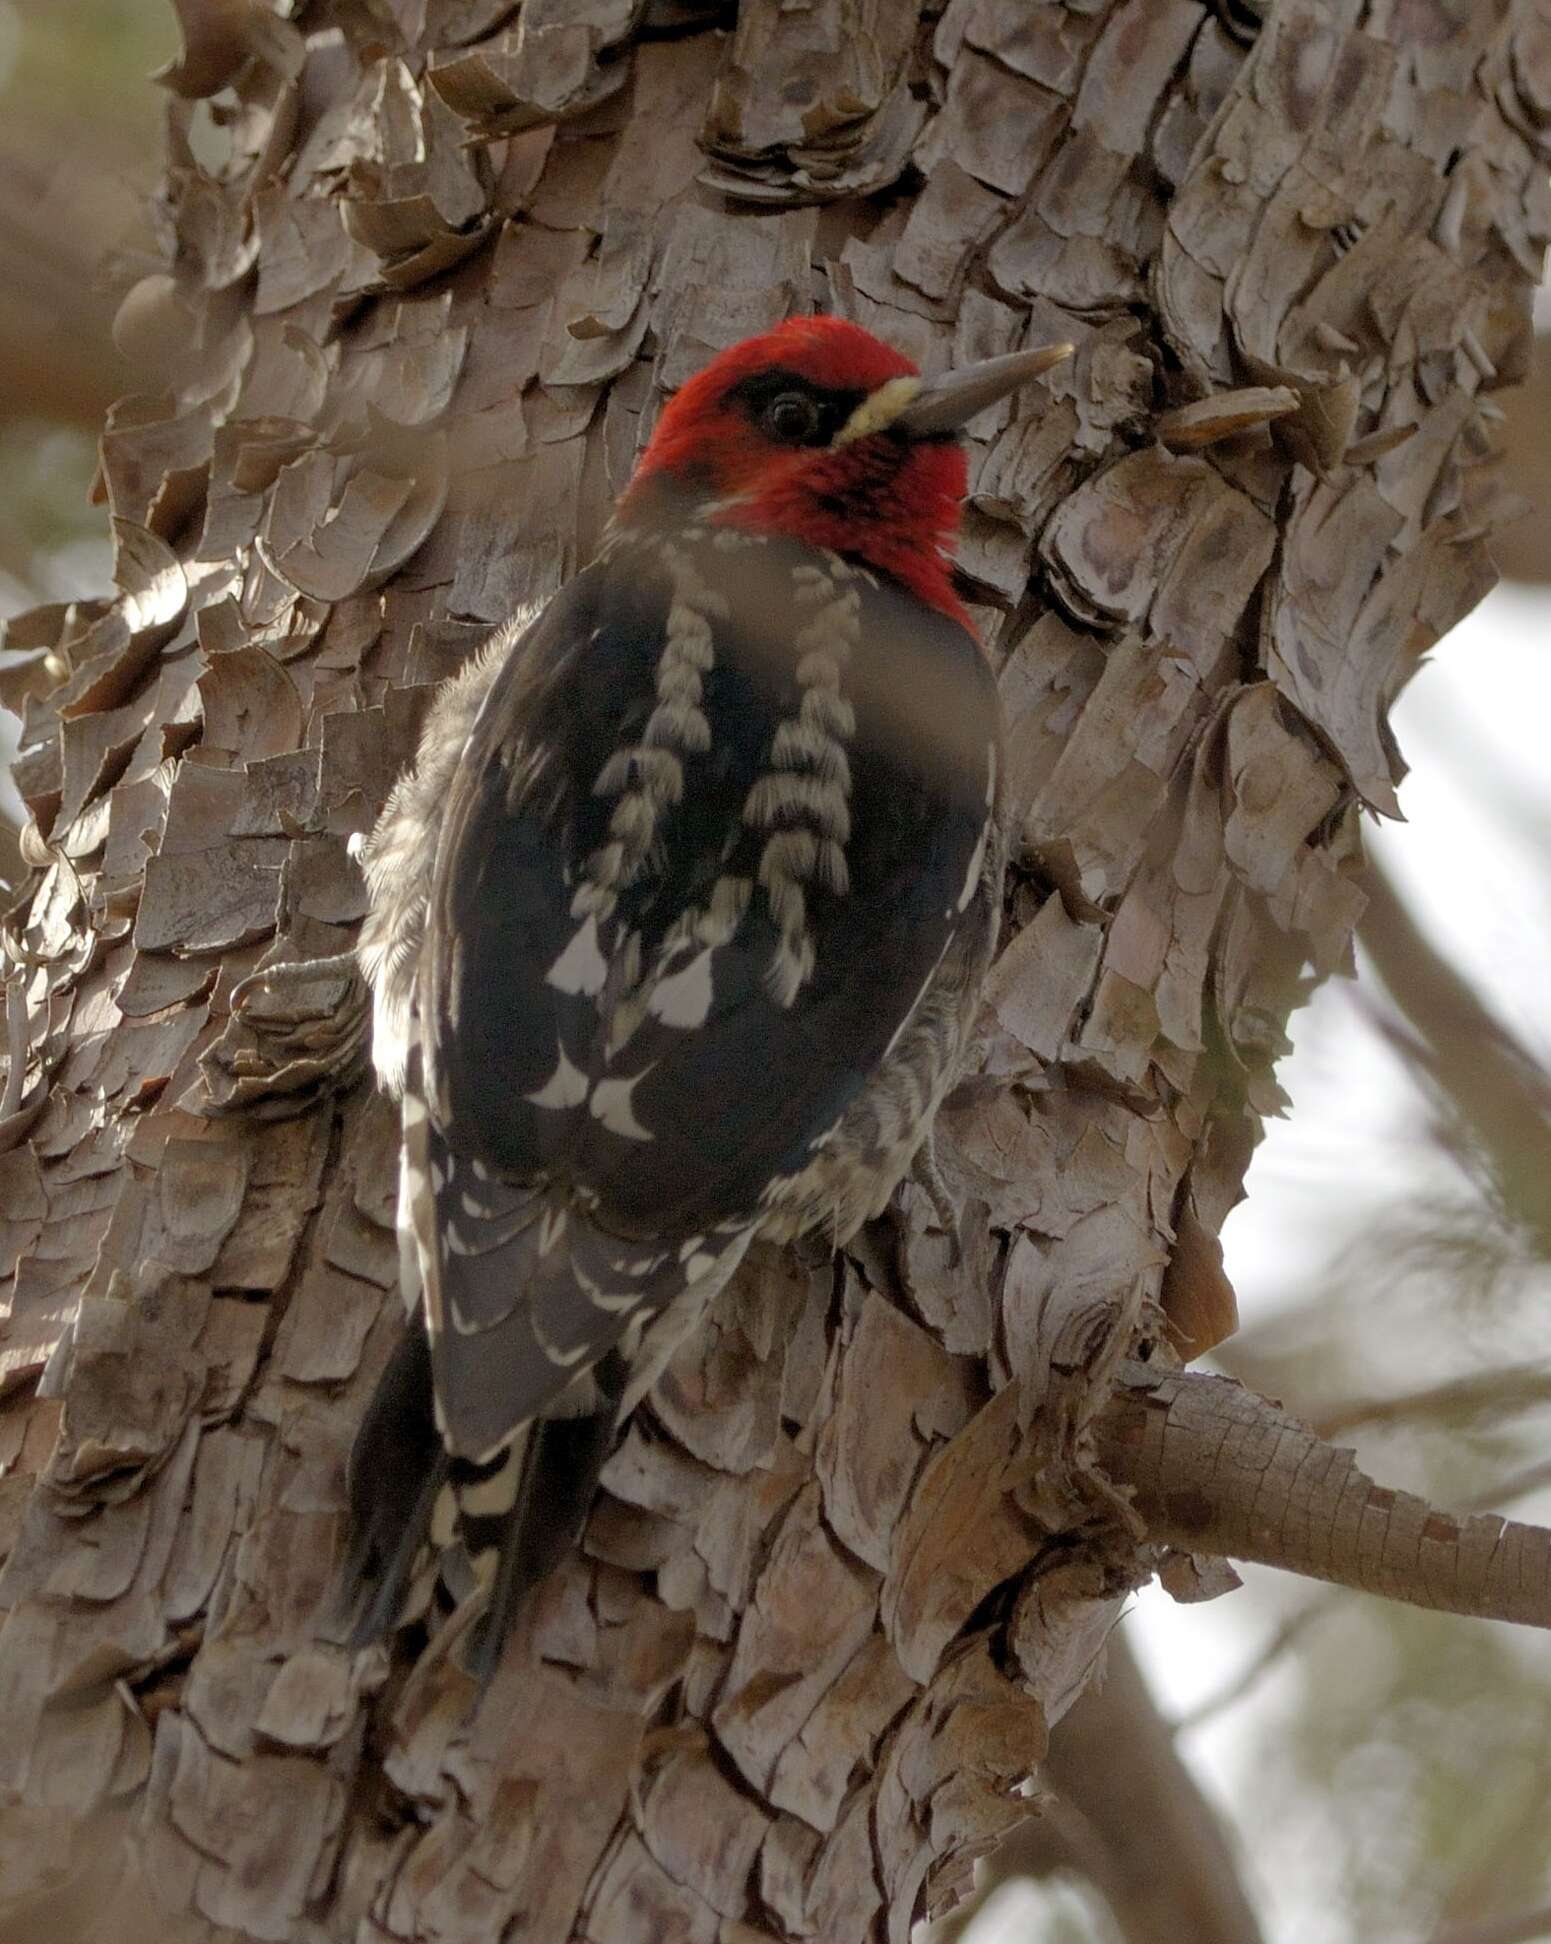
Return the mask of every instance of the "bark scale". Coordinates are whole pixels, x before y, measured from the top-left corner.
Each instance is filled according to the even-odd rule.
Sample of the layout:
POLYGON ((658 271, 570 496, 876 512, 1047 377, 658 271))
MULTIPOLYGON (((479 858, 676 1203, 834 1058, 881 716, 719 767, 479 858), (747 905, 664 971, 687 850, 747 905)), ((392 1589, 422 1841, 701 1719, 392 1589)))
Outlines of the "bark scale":
POLYGON ((153 374, 103 438, 120 595, 23 618, 3 693, 25 707, 36 876, 15 916, 14 1094, 0 1128, 0 1259, 11 1309, 0 1356, 7 1563, 0 1585, 0 1883, 35 1914, 106 1831, 126 1830, 135 1874, 113 1918, 189 1939, 903 1941, 1026 1810, 1012 1789, 1032 1770, 1157 1548, 1102 1460, 1100 1424, 1121 1359, 1178 1313, 1192 1343, 1222 1306, 1208 1244, 1237 1195, 1304 973, 1348 964, 1361 806, 1394 807, 1385 707, 1425 650, 1488 586, 1487 391, 1521 374, 1545 224, 1551 44, 1533 6, 1297 0, 1249 34, 1249 11, 1171 0, 777 5, 588 0, 324 0, 287 9, 190 1, 162 214, 169 266, 129 294, 118 332, 153 374), (351 1431, 397 1327, 391 1116, 378 1100, 329 1095, 321 1047, 354 1001, 338 971, 276 1006, 243 980, 261 966, 343 952, 363 904, 346 840, 372 821, 436 682, 519 603, 548 596, 585 557, 662 394, 715 349, 818 299, 936 365, 1058 337, 1080 346, 1042 400, 977 422, 965 565, 1008 701, 1016 889, 987 1008, 981 1074, 945 1113, 942 1148, 969 1244, 957 1263, 918 1198, 833 1266, 762 1252, 620 1444, 580 1553, 543 1593, 476 1723, 446 1662, 347 1656, 320 1631, 351 1431), (195 160, 192 104, 223 89, 224 164, 195 160))

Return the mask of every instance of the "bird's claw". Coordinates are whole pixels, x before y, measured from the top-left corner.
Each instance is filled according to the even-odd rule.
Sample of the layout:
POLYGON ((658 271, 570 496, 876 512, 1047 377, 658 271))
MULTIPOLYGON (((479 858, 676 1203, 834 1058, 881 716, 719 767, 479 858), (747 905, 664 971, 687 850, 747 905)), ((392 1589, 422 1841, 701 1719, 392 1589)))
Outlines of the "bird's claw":
POLYGON ((929 1133, 916 1155, 911 1168, 911 1179, 927 1197, 938 1223, 946 1234, 948 1246, 948 1266, 956 1270, 963 1262, 963 1241, 958 1209, 942 1171, 936 1153, 934 1133, 929 1133))

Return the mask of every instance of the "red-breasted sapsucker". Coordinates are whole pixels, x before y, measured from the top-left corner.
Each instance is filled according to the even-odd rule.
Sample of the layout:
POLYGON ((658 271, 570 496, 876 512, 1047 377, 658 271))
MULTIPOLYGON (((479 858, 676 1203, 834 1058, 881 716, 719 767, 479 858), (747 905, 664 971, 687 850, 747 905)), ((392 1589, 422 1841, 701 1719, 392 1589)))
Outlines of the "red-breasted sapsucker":
POLYGON ((950 580, 967 466, 956 428, 1069 353, 1067 345, 1024 351, 926 382, 897 351, 847 321, 807 316, 733 347, 690 380, 668 404, 595 559, 537 614, 510 622, 432 706, 414 767, 398 783, 362 854, 373 901, 359 950, 374 996, 374 1064, 404 1108, 400 1217, 406 1293, 417 1311, 365 1417, 350 1469, 354 1539, 346 1575, 360 1641, 423 1605, 437 1568, 472 1626, 466 1658, 482 1681, 493 1669, 519 1597, 576 1537, 616 1430, 739 1262, 751 1239, 822 1231, 841 1243, 881 1210, 920 1148, 960 1061, 997 927, 1002 879, 999 712, 993 675, 950 580))

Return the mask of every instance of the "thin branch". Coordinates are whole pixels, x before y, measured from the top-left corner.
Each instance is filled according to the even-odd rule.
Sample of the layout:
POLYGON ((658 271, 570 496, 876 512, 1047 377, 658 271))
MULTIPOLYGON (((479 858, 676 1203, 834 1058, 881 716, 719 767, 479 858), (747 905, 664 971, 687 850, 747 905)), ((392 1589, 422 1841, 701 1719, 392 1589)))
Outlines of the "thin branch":
POLYGON ((1262 1933, 1241 1882, 1234 1854, 1218 1817, 1176 1749, 1171 1726, 1161 1714, 1124 1636, 1118 1630, 1108 1644, 1104 1678, 1088 1687, 1054 1733, 1043 1777, 1060 1798, 1076 1807, 1099 1839, 1105 1867, 1089 1874, 1113 1912, 1128 1944, 1260 1944, 1262 1933))
POLYGON ((1129 1485, 1152 1538, 1181 1548, 1262 1563, 1435 1610, 1551 1628, 1551 1531, 1490 1515, 1454 1516, 1407 1492, 1381 1487, 1359 1469, 1351 1452, 1328 1443, 1277 1406, 1229 1380, 1195 1372, 1155 1373, 1132 1363, 1095 1430, 1099 1458, 1114 1480, 1129 1485))
POLYGON ((1473 1495, 1464 1505, 1466 1511, 1483 1511, 1493 1509, 1499 1504, 1510 1503, 1546 1486, 1551 1486, 1551 1461, 1541 1461, 1519 1471, 1473 1495))
POLYGON ((1460 1376, 1416 1391, 1386 1398, 1356 1398, 1337 1403, 1323 1410, 1313 1426, 1322 1437, 1334 1437, 1359 1426, 1432 1418, 1458 1418, 1489 1408, 1502 1413, 1523 1410, 1551 1400, 1551 1373, 1542 1362, 1460 1376))
MULTIPOLYGON (((1312 1625, 1341 1611, 1343 1589, 1334 1589, 1316 1596, 1284 1620, 1255 1655, 1226 1684, 1174 1719, 1174 1733, 1191 1732, 1239 1701, 1259 1683, 1282 1657, 1299 1642, 1312 1625)), ((1466 1512, 1487 1511, 1551 1484, 1551 1461, 1541 1461, 1497 1482, 1466 1500, 1462 1508, 1466 1512)))
POLYGON ((1431 944, 1379 866, 1370 864, 1364 884, 1369 898, 1359 926, 1359 938, 1396 1006, 1427 1045, 1415 1055, 1477 1140, 1508 1206, 1533 1235, 1539 1253, 1551 1258, 1551 1077, 1488 1009, 1474 989, 1431 944))

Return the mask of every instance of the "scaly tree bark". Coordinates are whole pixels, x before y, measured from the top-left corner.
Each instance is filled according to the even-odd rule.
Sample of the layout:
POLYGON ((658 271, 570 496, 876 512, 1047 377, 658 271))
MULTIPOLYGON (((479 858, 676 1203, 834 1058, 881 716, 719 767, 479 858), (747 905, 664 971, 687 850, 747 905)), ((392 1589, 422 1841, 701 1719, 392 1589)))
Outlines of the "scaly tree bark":
MULTIPOLYGON (((1108 1643, 1102 1677, 1089 1684, 1057 1729, 1039 1779, 1049 1792, 1038 1813, 1012 1834, 980 1873, 979 1898, 1008 1880, 1080 1875, 1101 1892, 1128 1944, 1262 1944, 1262 1935, 1239 1877, 1232 1849, 1216 1816, 1177 1749, 1173 1728, 1159 1712, 1122 1631, 1108 1643)), ((972 1899, 931 1931, 931 1944, 959 1944, 976 1903, 972 1899)))
MULTIPOLYGON (((1175 1543, 1269 1545, 1240 1426, 1225 1459, 1200 1438, 1179 1476, 1158 1421, 1219 1406, 1165 1370, 1106 1407, 1127 1353, 1206 1343, 1229 1323, 1213 1238, 1240 1185, 1303 976, 1348 964, 1361 806, 1395 806, 1385 707, 1423 652, 1487 587, 1486 393, 1521 373, 1545 228, 1551 37, 1532 5, 1403 0, 1244 3, 817 0, 811 7, 632 0, 185 1, 159 272, 128 295, 117 330, 149 375, 103 436, 120 594, 22 619, 4 693, 25 704, 32 879, 12 921, 11 1078, 0 1123, 9 1560, 0 1583, 0 1878, 21 1923, 208 1939, 903 1940, 1026 1809, 1012 1792, 1091 1673, 1122 1596, 1159 1562, 1126 1478, 1175 1543), (587 554, 663 393, 722 344, 815 302, 855 317, 933 366, 1039 339, 1079 344, 1045 395, 977 423, 965 567, 1011 718, 1016 881, 975 1079, 943 1119, 967 1245, 959 1259, 917 1197, 840 1262, 762 1255, 621 1442, 579 1553, 543 1592, 478 1719, 444 1658, 345 1654, 320 1617, 340 1538, 343 1453, 396 1329, 392 1115, 366 1092, 331 1092, 329 1060, 360 1031, 359 992, 338 965, 363 903, 347 840, 371 823, 437 681, 519 603, 548 596, 587 554), (45 1899, 122 1830, 132 1871, 105 1917, 45 1899), (195 161, 196 113, 230 144, 220 167, 195 161)), ((1370 1568, 1350 1495, 1305 1518, 1296 1466, 1272 1525, 1336 1578, 1370 1568)), ((1386 1585, 1478 1592, 1476 1531, 1421 1534, 1419 1568, 1381 1546, 1386 1585)))

